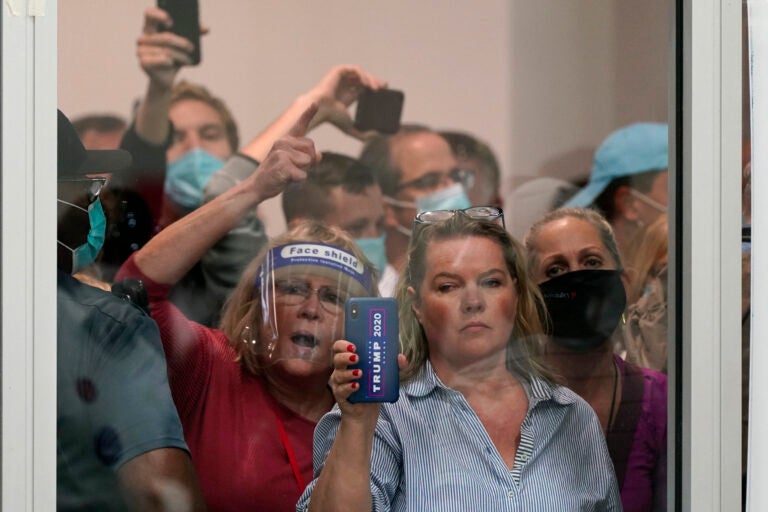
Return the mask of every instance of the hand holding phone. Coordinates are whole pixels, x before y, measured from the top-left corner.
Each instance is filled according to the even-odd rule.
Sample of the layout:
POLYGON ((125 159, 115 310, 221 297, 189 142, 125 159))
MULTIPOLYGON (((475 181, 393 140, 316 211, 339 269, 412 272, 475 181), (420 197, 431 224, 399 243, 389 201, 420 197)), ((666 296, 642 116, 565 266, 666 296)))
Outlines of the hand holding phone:
POLYGON ((198 65, 201 61, 200 38, 201 33, 200 28, 198 0, 157 0, 157 6, 167 12, 173 21, 172 25, 168 30, 178 35, 187 39, 194 45, 194 49, 192 53, 192 65, 198 65))
POLYGON ((366 87, 360 94, 358 99, 354 127, 360 131, 374 130, 384 134, 395 134, 400 128, 400 123, 404 99, 404 93, 398 90, 388 89, 373 90, 366 87))
POLYGON ((360 387, 347 398, 351 403, 370 402, 396 402, 399 397, 399 370, 397 357, 399 352, 399 330, 397 304, 394 298, 350 298, 345 305, 345 338, 356 346, 356 352, 360 362, 348 368, 362 370, 362 375, 359 381, 360 387))

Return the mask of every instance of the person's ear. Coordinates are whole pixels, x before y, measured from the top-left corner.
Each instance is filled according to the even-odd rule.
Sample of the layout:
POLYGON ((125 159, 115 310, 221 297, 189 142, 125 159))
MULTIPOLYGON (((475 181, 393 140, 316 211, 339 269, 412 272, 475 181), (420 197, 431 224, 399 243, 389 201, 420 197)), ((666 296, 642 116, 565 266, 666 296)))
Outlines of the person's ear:
POLYGON ((294 217, 291 221, 287 223, 287 229, 290 230, 294 228, 307 219, 303 217, 299 216, 298 217, 294 217))
POLYGON ((493 197, 491 202, 491 206, 494 206, 503 209, 504 206, 503 201, 501 197, 497 192, 493 197))
POLYGON ((389 228, 396 228, 399 224, 394 206, 384 203, 384 225, 389 228))
POLYGON ((408 298, 412 301, 412 310, 420 324, 422 319, 421 305, 415 290, 413 287, 409 286, 407 289, 408 298))
POLYGON ((634 197, 631 193, 630 187, 624 185, 618 187, 615 192, 613 198, 616 217, 621 217, 628 221, 633 222, 639 221, 639 215, 636 206, 636 201, 634 197))

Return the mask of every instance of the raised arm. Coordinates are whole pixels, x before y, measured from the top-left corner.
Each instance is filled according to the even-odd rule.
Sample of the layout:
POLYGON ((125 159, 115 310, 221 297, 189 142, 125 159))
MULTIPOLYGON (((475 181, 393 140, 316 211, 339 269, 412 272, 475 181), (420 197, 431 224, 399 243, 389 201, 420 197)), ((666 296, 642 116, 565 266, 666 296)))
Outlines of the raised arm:
POLYGON ((190 41, 169 31, 161 31, 162 27, 172 27, 173 21, 166 11, 155 7, 145 9, 143 30, 137 41, 137 55, 141 67, 149 79, 145 96, 141 100, 136 114, 135 125, 136 133, 147 142, 158 145, 164 143, 168 139, 169 119, 169 110, 172 90, 177 73, 182 66, 191 64, 191 53, 194 47, 190 41))
POLYGON ((306 130, 308 123, 318 109, 314 104, 307 108, 286 135, 276 142, 265 158, 258 170, 246 179, 220 196, 167 227, 136 253, 135 262, 144 274, 156 282, 164 284, 173 284, 180 280, 213 244, 238 224, 241 219, 261 202, 280 193, 289 183, 306 179, 306 169, 319 158, 312 141, 301 136, 306 130))
POLYGON ((325 122, 330 122, 344 132, 356 137, 362 137, 361 133, 354 129, 348 107, 356 101, 363 87, 378 89, 386 87, 386 83, 357 66, 339 65, 330 69, 312 89, 296 98, 286 110, 262 132, 243 148, 240 152, 259 162, 263 159, 274 141, 286 133, 311 103, 315 103, 319 106, 317 114, 307 126, 307 131, 325 122))
POLYGON ((312 492, 309 504, 309 511, 370 511, 372 507, 372 497, 370 489, 371 459, 374 433, 379 415, 380 405, 375 403, 353 404, 346 399, 359 387, 360 370, 348 370, 348 366, 357 362, 357 356, 354 352, 355 346, 348 341, 340 340, 334 343, 334 369, 329 382, 336 400, 341 410, 341 421, 333 444, 312 492))

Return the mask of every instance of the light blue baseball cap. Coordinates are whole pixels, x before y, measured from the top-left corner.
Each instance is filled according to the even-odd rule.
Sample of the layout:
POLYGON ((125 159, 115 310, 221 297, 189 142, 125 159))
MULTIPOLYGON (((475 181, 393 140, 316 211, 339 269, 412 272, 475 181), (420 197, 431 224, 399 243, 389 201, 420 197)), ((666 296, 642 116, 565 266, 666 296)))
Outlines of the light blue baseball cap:
POLYGON ((591 175, 587 185, 563 205, 569 207, 588 207, 614 179, 655 170, 664 170, 668 168, 668 128, 666 124, 658 123, 636 123, 619 129, 608 136, 595 153, 591 175))

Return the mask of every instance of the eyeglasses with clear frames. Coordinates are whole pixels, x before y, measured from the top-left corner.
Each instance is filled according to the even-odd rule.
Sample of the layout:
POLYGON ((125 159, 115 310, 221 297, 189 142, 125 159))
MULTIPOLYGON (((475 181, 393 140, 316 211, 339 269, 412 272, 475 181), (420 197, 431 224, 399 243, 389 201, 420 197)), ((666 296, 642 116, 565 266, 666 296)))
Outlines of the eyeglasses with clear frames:
POLYGON ((347 293, 338 287, 328 286, 322 286, 318 288, 312 288, 306 281, 300 280, 277 280, 275 283, 275 289, 276 299, 281 303, 285 305, 300 305, 305 303, 313 293, 317 294, 321 308, 328 313, 337 314, 343 311, 345 302, 348 297, 347 293))
POLYGON ((490 206, 475 206, 469 208, 457 210, 441 210, 427 211, 417 214, 414 220, 414 225, 416 226, 435 223, 447 220, 458 214, 463 215, 474 220, 482 220, 495 222, 506 229, 503 211, 501 208, 490 206))
POLYGON ((468 169, 454 168, 447 172, 440 172, 436 171, 430 172, 418 178, 398 185, 397 190, 401 190, 405 188, 414 188, 418 190, 431 190, 437 188, 446 178, 455 183, 461 183, 467 189, 472 188, 474 181, 474 172, 468 169))

